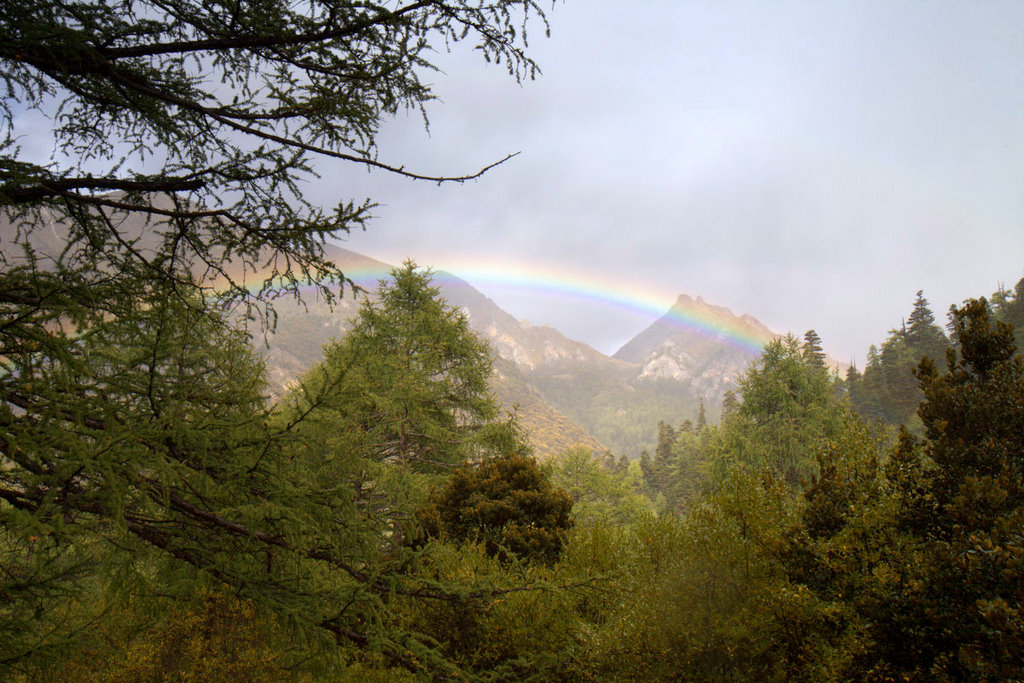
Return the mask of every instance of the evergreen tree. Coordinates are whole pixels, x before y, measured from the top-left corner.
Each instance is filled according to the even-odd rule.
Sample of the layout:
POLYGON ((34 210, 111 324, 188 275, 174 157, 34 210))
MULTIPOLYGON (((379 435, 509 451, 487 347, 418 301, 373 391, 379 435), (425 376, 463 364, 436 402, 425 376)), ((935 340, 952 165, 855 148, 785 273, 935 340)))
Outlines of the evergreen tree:
POLYGON ((730 389, 724 392, 721 403, 721 407, 722 417, 736 410, 739 405, 739 400, 734 391, 730 389))
MULTIPOLYGON (((323 259, 323 237, 364 225, 371 204, 344 201, 328 212, 304 202, 300 188, 317 158, 332 158, 413 178, 424 177, 378 158, 375 138, 382 122, 404 108, 422 109, 434 96, 422 76, 436 47, 467 40, 518 78, 536 71, 525 52, 524 15, 544 16, 533 1, 392 3, 224 4, 188 0, 61 4, 30 0, 0 12, 2 109, 9 128, 0 144, 0 365, 0 593, 31 597, 0 606, 1 647, 0 666, 47 655, 47 646, 81 624, 64 624, 55 609, 105 576, 124 592, 182 599, 215 582, 297 627, 310 642, 367 646, 410 668, 445 665, 428 644, 382 628, 380 616, 389 596, 415 594, 400 557, 381 556, 389 546, 379 529, 360 522, 349 483, 359 450, 352 443, 322 458, 326 436, 313 428, 317 404, 304 413, 267 413, 261 368, 244 335, 232 331, 222 315, 225 305, 241 305, 242 313, 271 316, 270 300, 312 284, 317 294, 332 298, 345 276, 323 259), (23 159, 17 140, 49 126, 56 154, 45 167, 23 159)), ((467 426, 479 404, 457 383, 447 408, 467 409, 451 419, 436 413, 424 423, 467 426)), ((463 456, 434 443, 430 454, 442 461, 463 456)), ((406 459, 423 455, 422 442, 402 453, 406 459)), ((443 588, 434 597, 456 599, 443 588)))
POLYGON ((879 376, 875 385, 881 392, 881 401, 887 421, 893 424, 905 424, 911 420, 921 399, 921 394, 913 374, 915 367, 920 360, 909 343, 907 335, 903 330, 890 330, 890 336, 882 345, 880 353, 879 376))
POLYGON ((564 489, 554 488, 530 455, 514 454, 463 465, 443 487, 432 492, 427 504, 416 512, 416 516, 429 536, 484 543, 487 554, 509 561, 515 558, 550 564, 557 560, 569 527, 573 500, 564 489))
POLYGON ((431 282, 431 272, 420 270, 410 261, 391 272, 391 278, 380 283, 376 301, 365 298, 351 331, 341 340, 325 347, 325 361, 308 373, 299 390, 289 398, 299 413, 315 405, 349 445, 377 461, 390 461, 428 471, 459 464, 474 457, 483 438, 518 438, 514 430, 499 435, 498 407, 488 388, 492 362, 490 346, 471 331, 464 313, 448 305, 431 282))
POLYGON ((5 257, 13 257, 12 246, 38 238, 38 227, 55 225, 60 237, 46 269, 25 249, 26 265, 17 278, 4 278, 5 304, 36 305, 38 315, 74 304, 91 311, 113 304, 115 297, 100 297, 102 285, 129 296, 156 282, 186 290, 220 277, 230 299, 250 299, 246 287, 297 289, 311 280, 329 295, 328 282, 342 276, 322 258, 322 237, 363 226, 371 204, 344 202, 328 213, 304 203, 298 185, 313 176, 312 160, 326 157, 409 177, 440 181, 473 177, 426 177, 378 159, 376 139, 381 123, 405 108, 420 110, 435 97, 423 76, 437 47, 470 40, 486 59, 504 63, 515 78, 532 77, 537 68, 525 53, 525 15, 544 16, 533 0, 454 1, 404 4, 341 1, 298 6, 275 0, 255 6, 190 0, 84 2, 69 6, 38 0, 6 5, 0 21, 0 77, 5 87, 1 106, 9 127, 0 146, 0 204, 15 226, 5 242, 5 257), (56 149, 52 163, 41 165, 24 160, 17 139, 47 131, 56 149), (196 266, 204 283, 194 282, 181 271, 190 264, 196 266), (12 115, 27 109, 36 116, 12 115))
POLYGON ((836 395, 827 372, 807 362, 796 338, 789 336, 768 342, 761 356, 740 380, 741 400, 734 409, 723 415, 720 430, 721 435, 717 460, 718 478, 722 478, 727 468, 734 463, 757 469, 766 468, 794 484, 814 471, 817 453, 824 447, 830 437, 841 429, 848 412, 847 404, 836 395))
POLYGON ((640 462, 643 469, 645 481, 648 488, 648 492, 652 499, 665 495, 670 486, 670 480, 673 463, 673 447, 678 434, 674 427, 660 419, 658 425, 657 442, 653 459, 646 456, 646 451, 641 456, 640 462))
POLYGON ((698 500, 707 483, 708 435, 706 429, 696 432, 691 430, 683 431, 679 434, 673 446, 673 456, 670 468, 666 493, 666 501, 670 510, 677 512, 685 511, 686 506, 698 500))
POLYGON ((915 561, 908 566, 907 586, 894 603, 869 616, 876 626, 885 666, 905 679, 1013 680, 1023 676, 1024 634, 1020 609, 1024 596, 1020 560, 1024 555, 1024 381, 1024 361, 1016 351, 1011 326, 992 320, 985 299, 969 301, 955 311, 953 320, 960 345, 947 374, 940 374, 931 358, 923 360, 917 371, 925 396, 919 412, 926 430, 923 441, 904 433, 889 465, 900 501, 898 526, 915 539, 915 561))
POLYGON ((858 370, 855 363, 851 363, 847 371, 845 380, 848 388, 852 389, 853 386, 858 386, 863 379, 863 375, 858 370))
POLYGON ((411 520, 439 476, 473 460, 528 453, 526 442, 514 420, 502 418, 488 387, 492 360, 490 347, 470 330, 464 313, 447 305, 431 282, 431 274, 408 262, 380 283, 376 299, 364 299, 352 329, 343 339, 325 347, 325 360, 309 371, 298 388, 286 398, 281 413, 302 443, 301 455, 313 463, 334 463, 337 481, 346 481, 362 522, 376 531, 384 545, 394 548, 418 534, 411 520))
POLYGON ((951 343, 937 324, 922 291, 918 291, 908 323, 892 330, 879 349, 873 345, 869 351, 867 364, 859 390, 851 392, 851 400, 862 417, 882 420, 893 425, 905 425, 914 432, 920 432, 922 426, 915 412, 922 395, 914 376, 914 370, 923 358, 928 357, 940 363, 951 343))
POLYGON ((949 346, 949 342, 942 330, 936 323, 934 316, 928 306, 928 302, 923 295, 923 291, 918 291, 909 320, 906 335, 907 342, 918 361, 926 357, 930 358, 937 363, 943 362, 945 358, 945 353, 949 346))
POLYGON ((821 340, 815 330, 811 329, 806 332, 804 336, 804 342, 802 346, 802 352, 805 359, 810 365, 824 369, 825 367, 825 354, 821 345, 821 340))
POLYGON ((994 314, 998 319, 1013 326, 1015 330, 1015 342, 1018 348, 1024 348, 1024 277, 1017 283, 1012 291, 1008 292, 1001 289, 993 295, 991 302, 994 314))

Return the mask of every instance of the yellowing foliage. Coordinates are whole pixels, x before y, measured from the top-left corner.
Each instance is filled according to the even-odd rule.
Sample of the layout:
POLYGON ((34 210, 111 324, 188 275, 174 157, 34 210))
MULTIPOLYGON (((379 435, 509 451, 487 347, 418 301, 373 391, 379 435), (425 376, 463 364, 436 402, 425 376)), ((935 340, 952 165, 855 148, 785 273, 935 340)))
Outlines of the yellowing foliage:
POLYGON ((280 653, 274 649, 275 631, 258 617, 252 604, 220 592, 211 592, 197 602, 173 608, 159 623, 135 632, 118 621, 136 622, 140 617, 126 610, 98 625, 101 631, 94 644, 46 669, 34 669, 26 674, 24 681, 57 680, 69 683, 154 683, 168 681, 187 683, 259 683, 298 679, 279 665, 280 653))

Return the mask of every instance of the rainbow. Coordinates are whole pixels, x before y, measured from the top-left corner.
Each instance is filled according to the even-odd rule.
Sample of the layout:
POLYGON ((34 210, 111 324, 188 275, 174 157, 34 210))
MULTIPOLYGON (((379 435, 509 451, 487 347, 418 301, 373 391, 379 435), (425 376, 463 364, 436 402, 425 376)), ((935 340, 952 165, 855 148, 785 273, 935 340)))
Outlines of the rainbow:
POLYGON ((549 270, 537 267, 515 267, 483 268, 468 266, 451 268, 435 273, 435 281, 443 286, 451 271, 460 279, 485 292, 492 289, 571 298, 603 307, 610 307, 654 321, 660 319, 687 330, 720 341, 752 355, 759 355, 766 343, 776 335, 743 322, 720 309, 716 314, 715 307, 698 304, 691 299, 680 298, 673 304, 674 297, 662 291, 631 283, 604 281, 587 273, 573 272, 563 268, 549 270))
MULTIPOLYGON (((496 291, 568 298, 629 313, 651 321, 662 319, 681 328, 722 342, 751 355, 759 355, 765 344, 776 336, 765 328, 750 324, 716 307, 681 298, 673 305, 673 296, 639 284, 615 282, 564 267, 548 269, 538 266, 517 266, 509 264, 484 267, 477 265, 447 263, 444 269, 434 269, 434 283, 442 288, 469 285, 489 296, 496 291)), ((347 278, 363 289, 374 291, 379 280, 390 278, 391 266, 366 258, 366 262, 337 264, 347 278)), ((250 290, 258 290, 263 283, 258 274, 249 274, 250 290)))

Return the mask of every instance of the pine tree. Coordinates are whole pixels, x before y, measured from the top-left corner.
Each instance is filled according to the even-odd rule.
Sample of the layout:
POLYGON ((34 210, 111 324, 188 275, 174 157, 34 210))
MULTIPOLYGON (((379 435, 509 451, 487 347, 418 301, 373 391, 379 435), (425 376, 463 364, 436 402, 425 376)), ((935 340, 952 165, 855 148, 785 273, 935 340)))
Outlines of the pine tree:
POLYGON ((804 342, 802 346, 802 352, 805 359, 810 365, 824 369, 826 357, 821 344, 821 340, 815 330, 811 329, 806 332, 804 336, 804 342))
POLYGON ((930 358, 938 363, 944 359, 951 343, 937 324, 922 291, 918 291, 908 322, 891 331, 879 350, 873 344, 868 354, 868 361, 859 390, 851 394, 851 399, 859 413, 866 418, 877 418, 894 425, 905 425, 916 433, 923 428, 915 413, 922 396, 913 374, 914 369, 923 358, 930 358))
POLYGON ((928 306, 928 302, 923 295, 923 291, 918 291, 910 317, 906 333, 906 339, 917 361, 926 357, 931 358, 937 363, 944 361, 946 351, 949 347, 949 343, 942 329, 936 324, 934 316, 928 306))
POLYGON ((465 314, 447 304, 431 282, 432 275, 409 262, 392 272, 389 280, 381 281, 376 300, 365 298, 351 331, 341 340, 325 347, 325 361, 310 371, 300 389, 289 398, 299 413, 315 405, 360 452, 380 462, 396 462, 419 470, 436 471, 474 458, 483 438, 516 439, 514 430, 498 435, 501 425, 497 405, 488 388, 492 359, 490 347, 470 330, 465 314))
POLYGON ((663 421, 659 420, 657 441, 654 456, 649 465, 649 470, 645 470, 645 478, 650 490, 652 498, 665 494, 669 487, 669 480, 671 472, 673 456, 673 448, 677 435, 675 428, 663 421))
POLYGON ((897 603, 871 616, 881 643, 900 643, 898 647, 882 647, 889 666, 915 679, 1012 680, 1024 676, 1024 630, 1022 624, 1024 535, 1024 361, 1016 352, 1012 327, 992 319, 985 299, 968 301, 952 315, 959 347, 947 374, 940 373, 931 359, 923 359, 916 373, 925 394, 919 412, 925 428, 923 441, 904 433, 889 465, 900 499, 900 528, 915 538, 916 561, 906 584, 914 588, 901 593, 897 603))
POLYGON ((766 468, 795 485, 815 471, 817 454, 834 434, 841 430, 848 416, 848 406, 835 392, 828 374, 807 362, 796 338, 790 336, 767 343, 761 356, 740 380, 741 399, 729 413, 724 413, 720 427, 721 437, 718 478, 724 475, 723 469, 734 463, 757 469, 766 468))
POLYGON ((1018 348, 1024 348, 1024 278, 1021 278, 1010 293, 1001 289, 992 296, 992 304, 994 315, 1000 320, 1013 326, 1015 330, 1015 342, 1018 348))

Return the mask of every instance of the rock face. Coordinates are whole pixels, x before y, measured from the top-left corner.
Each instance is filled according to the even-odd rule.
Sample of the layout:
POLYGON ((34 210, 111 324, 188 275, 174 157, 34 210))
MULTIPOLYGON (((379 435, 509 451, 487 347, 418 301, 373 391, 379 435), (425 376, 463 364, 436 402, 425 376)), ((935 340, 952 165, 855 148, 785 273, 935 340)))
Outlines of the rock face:
POLYGON ((635 456, 655 442, 658 420, 676 423, 695 418, 702 401, 710 416, 716 416, 725 391, 736 388, 736 381, 760 352, 762 345, 778 335, 749 315, 738 316, 725 307, 716 306, 698 298, 681 295, 666 314, 609 357, 580 342, 568 339, 552 327, 531 325, 525 321, 517 321, 468 284, 450 275, 438 274, 444 296, 467 313, 472 328, 490 342, 499 357, 508 363, 508 369, 533 385, 549 404, 572 419, 617 453, 635 456))
POLYGON ((448 273, 438 272, 434 280, 449 304, 461 308, 468 318, 471 328, 490 343, 499 357, 512 363, 519 369, 526 372, 545 372, 582 363, 599 363, 609 361, 608 357, 584 343, 569 339, 550 326, 533 326, 527 321, 518 321, 487 297, 466 282, 448 273))
POLYGON ((778 336, 750 315, 736 316, 729 308, 708 304, 700 295, 695 299, 681 294, 668 312, 628 342, 614 354, 615 358, 637 363, 643 363, 665 345, 688 350, 688 355, 696 358, 714 349, 731 346, 741 353, 745 352, 756 353, 755 345, 761 345, 778 336))
POLYGON ((640 365, 637 380, 668 380, 688 383, 694 392, 710 406, 716 406, 726 390, 735 388, 735 382, 759 353, 759 348, 777 335, 750 315, 737 316, 727 308, 708 304, 700 295, 696 299, 681 294, 669 311, 622 347, 613 357, 640 365))

